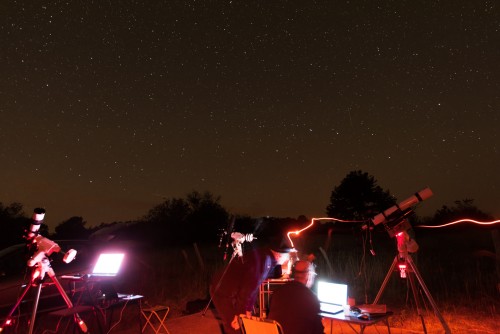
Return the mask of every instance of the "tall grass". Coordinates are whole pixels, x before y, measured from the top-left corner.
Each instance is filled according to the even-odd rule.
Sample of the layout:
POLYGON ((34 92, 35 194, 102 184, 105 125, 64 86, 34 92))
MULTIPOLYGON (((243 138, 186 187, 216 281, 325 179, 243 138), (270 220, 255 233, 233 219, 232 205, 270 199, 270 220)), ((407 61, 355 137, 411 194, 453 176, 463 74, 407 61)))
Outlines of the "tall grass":
MULTIPOLYGON (((475 257, 469 247, 464 247, 461 243, 464 236, 460 234, 437 238, 433 235, 425 235, 419 240, 420 250, 411 256, 427 287, 440 309, 448 311, 463 307, 475 307, 489 305, 489 312, 496 315, 499 304, 499 296, 496 287, 497 280, 494 260, 487 258, 475 257)), ((193 245, 177 249, 147 249, 136 255, 141 258, 142 264, 134 283, 134 293, 140 293, 152 304, 167 304, 179 313, 184 312, 187 301, 198 300, 209 300, 208 290, 211 279, 216 270, 223 267, 222 252, 214 245, 193 245)), ((314 246, 309 247, 316 255, 318 278, 349 284, 349 294, 359 303, 372 303, 379 291, 397 252, 395 241, 387 236, 379 236, 374 239, 376 257, 371 255, 367 246, 359 236, 347 234, 335 236, 334 242, 326 244, 322 235, 310 236, 309 244, 314 246)), ((390 273, 390 278, 379 303, 412 309, 416 306, 408 279, 400 279, 398 272, 390 273)), ((418 295, 423 303, 421 307, 431 309, 423 290, 418 288, 418 295)), ((486 247, 487 236, 482 235, 486 247)))
POLYGON ((194 244, 183 248, 147 249, 141 250, 142 264, 140 270, 135 270, 137 277, 133 283, 127 279, 127 286, 122 286, 121 289, 130 289, 132 284, 134 291, 145 296, 145 301, 152 305, 169 305, 174 313, 182 313, 187 302, 198 299, 207 300, 209 283, 216 269, 223 265, 222 258, 218 249, 210 245, 201 247, 194 244), (216 257, 220 256, 220 260, 216 257))

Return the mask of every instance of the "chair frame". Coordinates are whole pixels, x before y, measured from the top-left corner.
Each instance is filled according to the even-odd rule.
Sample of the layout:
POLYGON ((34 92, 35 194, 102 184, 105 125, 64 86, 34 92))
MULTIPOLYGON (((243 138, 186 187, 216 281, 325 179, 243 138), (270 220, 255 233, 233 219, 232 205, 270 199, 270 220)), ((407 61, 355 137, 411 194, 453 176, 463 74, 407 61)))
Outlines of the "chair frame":
POLYGON ((146 308, 141 308, 141 312, 145 320, 145 322, 142 328, 141 333, 143 333, 149 329, 153 330, 154 334, 160 334, 164 330, 166 334, 170 334, 166 326, 165 322, 170 309, 168 306, 159 305, 159 306, 150 307, 146 308))
POLYGON ((253 316, 249 318, 244 314, 239 314, 238 321, 243 334, 284 334, 283 328, 282 328, 281 324, 274 320, 261 318, 262 317, 257 317, 253 316), (248 326, 245 326, 245 322, 259 327, 254 330, 248 326))

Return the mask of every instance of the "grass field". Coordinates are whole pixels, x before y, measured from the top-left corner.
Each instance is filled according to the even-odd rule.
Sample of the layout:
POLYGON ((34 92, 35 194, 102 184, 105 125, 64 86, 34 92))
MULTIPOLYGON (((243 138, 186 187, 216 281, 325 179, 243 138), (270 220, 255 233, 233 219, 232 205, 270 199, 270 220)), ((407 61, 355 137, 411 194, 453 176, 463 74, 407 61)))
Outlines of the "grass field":
MULTIPOLYGON (((319 279, 345 283, 349 285, 349 296, 355 299, 357 304, 372 303, 380 291, 385 277, 389 278, 378 304, 384 304, 395 313, 390 319, 391 333, 424 333, 424 325, 428 333, 445 333, 444 326, 435 312, 439 312, 452 333, 479 333, 490 334, 497 333, 500 322, 500 295, 497 289, 498 280, 495 259, 487 255, 492 253, 493 248, 488 231, 457 231, 421 233, 418 239, 420 249, 411 257, 436 307, 434 308, 420 283, 416 281, 416 290, 414 294, 407 278, 401 278, 398 271, 393 272, 389 270, 398 252, 394 240, 384 234, 373 235, 371 241, 358 235, 350 233, 318 233, 296 241, 296 248, 301 251, 314 254, 319 279), (420 317, 415 302, 415 295, 419 301, 420 317)), ((200 330, 198 334, 215 332, 214 319, 187 316, 202 311, 207 305, 209 284, 215 271, 224 268, 223 249, 218 248, 215 243, 206 245, 193 244, 185 247, 164 248, 138 247, 129 255, 131 266, 117 287, 121 293, 144 295, 143 305, 165 305, 170 307, 168 322, 176 323, 179 334, 183 327, 189 328, 199 322, 199 328, 208 328, 205 333, 200 330), (209 321, 213 326, 205 326, 209 321)), ((131 306, 116 310, 113 333, 136 333, 138 329, 138 308, 131 306)), ((350 328, 334 323, 332 333, 350 333, 350 328)), ((387 331, 382 327, 378 326, 368 329, 365 333, 383 333, 387 331)), ((48 326, 43 333, 53 333, 54 326, 48 326)), ((325 321, 326 333, 330 330, 330 323, 325 321)))
MULTIPOLYGON (((425 235, 419 240, 420 250, 411 257, 437 307, 453 333, 496 333, 500 322, 499 309, 500 305, 495 268, 495 261, 490 258, 477 255, 477 250, 491 248, 486 232, 475 235, 460 231, 441 235, 429 234, 425 235)), ((188 303, 200 309, 205 305, 208 299, 208 285, 214 271, 224 266, 221 250, 214 246, 203 246, 193 245, 182 249, 148 250, 141 255, 143 265, 133 286, 135 290, 130 292, 143 294, 146 301, 153 305, 159 304, 171 306, 169 319, 185 315, 188 303)), ((335 235, 329 240, 323 240, 321 235, 314 241, 308 240, 309 249, 315 249, 318 278, 347 283, 350 289, 350 296, 356 299, 356 303, 371 303, 379 291, 397 253, 392 239, 378 235, 375 248, 376 256, 370 255, 368 244, 351 235, 335 235)), ((418 315, 413 294, 408 279, 400 279, 398 272, 390 273, 388 283, 379 302, 394 310, 395 314, 391 319, 391 327, 409 332, 423 333, 422 319, 418 315)), ((434 314, 434 309, 417 280, 417 297, 421 302, 420 308, 428 333, 444 333, 441 322, 434 314)))

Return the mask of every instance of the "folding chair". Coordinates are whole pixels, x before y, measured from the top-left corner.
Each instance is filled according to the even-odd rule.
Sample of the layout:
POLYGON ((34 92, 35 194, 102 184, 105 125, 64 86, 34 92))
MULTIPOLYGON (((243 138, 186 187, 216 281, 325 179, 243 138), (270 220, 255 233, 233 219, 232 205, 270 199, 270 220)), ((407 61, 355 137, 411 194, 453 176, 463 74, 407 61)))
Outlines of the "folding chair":
POLYGON ((243 334, 284 334, 282 326, 276 321, 268 319, 265 319, 257 317, 253 317, 249 318, 246 315, 242 314, 238 317, 239 324, 243 334))
POLYGON ((145 308, 141 308, 141 312, 146 321, 143 327, 141 332, 144 333, 148 327, 148 324, 155 334, 166 333, 164 334, 169 334, 168 330, 165 323, 169 310, 169 306, 163 306, 156 306, 145 308), (163 330, 166 332, 161 332, 163 330))

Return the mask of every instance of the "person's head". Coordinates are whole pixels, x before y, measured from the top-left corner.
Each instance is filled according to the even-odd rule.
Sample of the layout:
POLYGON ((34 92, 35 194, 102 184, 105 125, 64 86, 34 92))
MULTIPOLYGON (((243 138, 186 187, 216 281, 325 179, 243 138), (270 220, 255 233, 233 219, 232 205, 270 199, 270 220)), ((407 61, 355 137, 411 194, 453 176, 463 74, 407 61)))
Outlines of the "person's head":
POLYGON ((290 256, 289 251, 284 249, 279 249, 277 250, 271 249, 271 251, 277 263, 277 265, 282 265, 287 261, 289 260, 290 256))
POLYGON ((278 265, 282 265, 290 259, 290 253, 295 250, 290 243, 288 239, 279 234, 272 237, 269 246, 276 260, 278 265))
POLYGON ((298 260, 300 261, 295 262, 293 269, 293 276, 294 280, 302 283, 310 289, 314 283, 315 278, 316 274, 314 264, 308 261, 302 260, 298 260))

